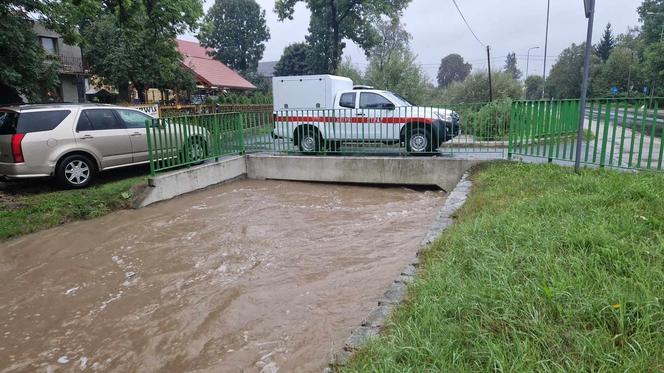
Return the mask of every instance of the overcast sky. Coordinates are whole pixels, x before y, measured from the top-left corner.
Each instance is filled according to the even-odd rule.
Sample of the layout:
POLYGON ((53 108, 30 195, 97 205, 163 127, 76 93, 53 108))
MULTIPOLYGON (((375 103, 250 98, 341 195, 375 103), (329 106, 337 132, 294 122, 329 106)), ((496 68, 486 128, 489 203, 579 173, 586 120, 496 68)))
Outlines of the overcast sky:
MULTIPOLYGON (((503 67, 506 53, 516 51, 520 69, 525 73, 526 67, 526 56, 528 48, 536 46, 541 48, 530 52, 529 74, 542 74, 547 0, 457 0, 458 5, 482 43, 491 45, 492 69, 503 67)), ((413 0, 401 18, 408 32, 412 34, 411 46, 428 77, 434 78, 441 58, 451 53, 458 53, 476 69, 486 69, 486 50, 475 39, 462 21, 451 0, 413 0)), ((549 68, 555 61, 559 53, 573 42, 578 43, 585 41, 587 24, 583 9, 583 0, 551 0, 551 7, 547 64, 549 68)), ((272 38, 268 41, 263 61, 278 60, 287 44, 304 41, 309 21, 309 12, 302 2, 298 4, 292 21, 279 22, 274 11, 274 0, 256 0, 266 11, 267 22, 272 38)), ((636 9, 642 0, 597 0, 593 44, 599 39, 607 22, 611 22, 615 33, 625 32, 628 26, 638 25, 636 9)), ((343 54, 349 56, 358 67, 366 68, 366 59, 362 50, 349 42, 343 54)), ((208 0, 205 4, 206 10, 213 4, 214 0, 208 0)), ((193 36, 187 34, 186 39, 193 40, 193 36)))

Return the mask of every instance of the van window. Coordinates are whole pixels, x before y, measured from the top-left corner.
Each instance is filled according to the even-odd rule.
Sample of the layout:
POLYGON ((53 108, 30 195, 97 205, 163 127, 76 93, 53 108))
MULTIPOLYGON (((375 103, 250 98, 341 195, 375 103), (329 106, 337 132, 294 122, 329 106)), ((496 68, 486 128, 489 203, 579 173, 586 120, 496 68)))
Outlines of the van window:
POLYGON ((341 107, 350 108, 355 108, 356 95, 355 91, 351 93, 345 93, 341 95, 339 104, 341 107))
POLYGON ((52 110, 50 111, 42 111, 21 113, 12 111, 4 111, 0 112, 0 135, 23 133, 27 133, 49 131, 54 129, 70 114, 71 110, 52 110))
POLYGON ((384 97, 378 94, 369 92, 362 92, 360 95, 360 109, 386 109, 394 105, 388 100, 384 97))
POLYGON ((132 110, 122 109, 117 110, 117 111, 124 122, 127 128, 136 128, 138 129, 145 128, 145 121, 148 120, 152 123, 153 117, 143 113, 132 110))
POLYGON ((93 130, 102 130, 123 129, 124 125, 119 121, 114 113, 112 109, 89 109, 82 112, 86 115, 93 130))
POLYGON ((76 129, 77 132, 86 131, 92 131, 93 129, 89 119, 88 118, 85 111, 84 111, 80 114, 76 129))

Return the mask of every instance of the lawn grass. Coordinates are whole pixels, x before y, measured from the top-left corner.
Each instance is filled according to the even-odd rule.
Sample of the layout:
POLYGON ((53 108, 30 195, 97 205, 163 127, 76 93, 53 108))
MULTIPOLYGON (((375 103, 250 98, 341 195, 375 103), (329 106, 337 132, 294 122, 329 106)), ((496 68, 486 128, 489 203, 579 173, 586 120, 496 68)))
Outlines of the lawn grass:
POLYGON ((410 290, 408 302, 397 309, 387 330, 357 353, 344 371, 409 372, 502 371, 626 371, 645 372, 664 371, 664 176, 587 170, 578 177, 571 169, 550 165, 506 163, 489 164, 474 175, 474 188, 469 199, 459 213, 457 223, 426 252, 422 271, 410 290))
POLYGON ((135 177, 106 183, 81 190, 66 190, 28 195, 22 195, 12 198, 11 202, 0 202, 0 240, 6 239, 52 227, 72 221, 95 218, 116 210, 130 207, 132 196, 131 187, 145 181, 145 177, 135 177))

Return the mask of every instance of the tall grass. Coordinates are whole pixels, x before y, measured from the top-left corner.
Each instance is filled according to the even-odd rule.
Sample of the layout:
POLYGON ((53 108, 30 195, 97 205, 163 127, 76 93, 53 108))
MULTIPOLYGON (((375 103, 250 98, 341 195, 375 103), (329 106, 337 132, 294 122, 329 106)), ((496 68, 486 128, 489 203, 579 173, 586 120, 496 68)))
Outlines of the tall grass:
POLYGON ((474 176, 475 186, 470 198, 459 214, 457 224, 444 234, 426 254, 423 271, 411 289, 409 303, 399 308, 393 316, 393 323, 384 334, 358 353, 346 370, 387 372, 486 371, 664 371, 664 176, 651 174, 632 174, 602 171, 585 171, 579 177, 566 168, 549 165, 498 163, 487 166, 474 176))

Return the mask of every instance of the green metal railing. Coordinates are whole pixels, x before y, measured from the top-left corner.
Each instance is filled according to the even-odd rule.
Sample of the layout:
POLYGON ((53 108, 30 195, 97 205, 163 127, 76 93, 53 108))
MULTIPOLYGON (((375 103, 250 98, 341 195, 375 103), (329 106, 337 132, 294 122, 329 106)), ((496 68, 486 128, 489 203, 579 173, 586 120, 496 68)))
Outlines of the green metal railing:
MULTIPOLYGON (((574 162, 579 114, 579 100, 546 100, 447 105, 443 108, 427 107, 403 107, 391 109, 287 110, 273 112, 269 107, 254 111, 208 114, 157 119, 146 123, 151 173, 187 166, 226 155, 253 152, 292 154, 312 153, 324 155, 344 154, 355 155, 399 155, 422 154, 489 153, 512 156, 545 158, 551 161, 574 162)), ((662 170, 664 147, 660 144, 664 119, 658 109, 658 99, 589 99, 585 116, 581 159, 583 163, 600 166, 655 170, 662 170)))
POLYGON ((221 113, 202 115, 165 118, 155 119, 146 121, 146 130, 150 168, 152 176, 157 172, 200 163, 209 159, 216 159, 224 155, 241 153, 245 149, 243 141, 242 128, 244 128, 243 117, 240 113, 221 113))
MULTIPOLYGON (((661 137, 664 121, 658 108, 658 99, 589 99, 585 113, 581 153, 581 163, 606 167, 647 170, 662 170, 662 165, 664 148, 661 143, 661 137)), ((552 161, 573 162, 576 156, 574 152, 580 113, 578 100, 520 102, 513 104, 508 156, 542 157, 552 161)))

